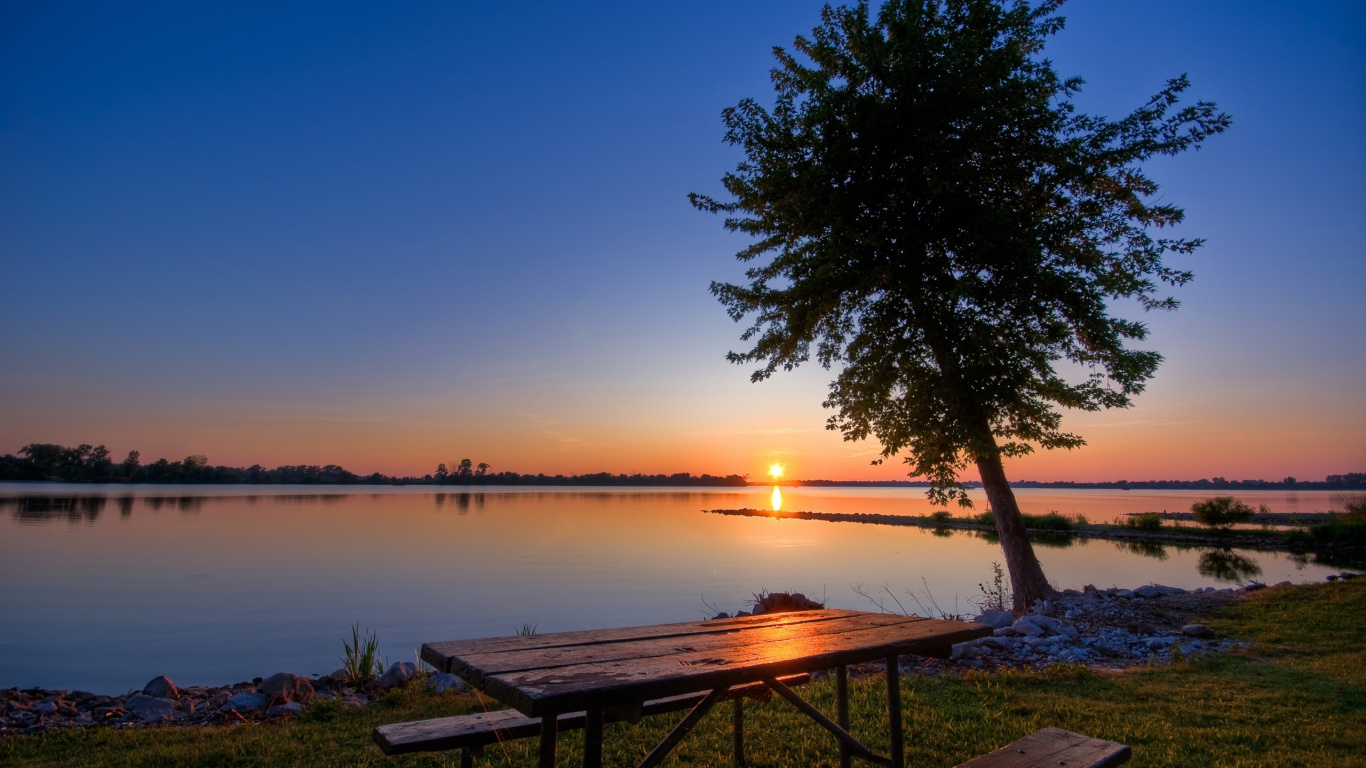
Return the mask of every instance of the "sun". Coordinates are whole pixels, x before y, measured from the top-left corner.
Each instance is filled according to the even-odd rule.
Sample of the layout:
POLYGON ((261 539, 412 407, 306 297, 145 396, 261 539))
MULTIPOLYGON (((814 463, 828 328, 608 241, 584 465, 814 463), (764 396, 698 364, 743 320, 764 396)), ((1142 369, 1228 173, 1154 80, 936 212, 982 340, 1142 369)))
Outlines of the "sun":
POLYGON ((785 466, 780 463, 774 463, 770 465, 768 472, 775 481, 781 479, 784 473, 785 466))

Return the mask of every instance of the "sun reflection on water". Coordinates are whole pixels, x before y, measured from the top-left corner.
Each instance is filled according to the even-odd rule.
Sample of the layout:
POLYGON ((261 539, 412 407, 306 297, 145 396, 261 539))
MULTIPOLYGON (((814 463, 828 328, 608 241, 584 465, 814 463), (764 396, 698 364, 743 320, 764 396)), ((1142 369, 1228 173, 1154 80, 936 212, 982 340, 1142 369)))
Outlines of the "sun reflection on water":
POLYGON ((782 501, 782 495, 779 487, 775 485, 772 490, 771 501, 772 509, 774 512, 781 511, 782 501))

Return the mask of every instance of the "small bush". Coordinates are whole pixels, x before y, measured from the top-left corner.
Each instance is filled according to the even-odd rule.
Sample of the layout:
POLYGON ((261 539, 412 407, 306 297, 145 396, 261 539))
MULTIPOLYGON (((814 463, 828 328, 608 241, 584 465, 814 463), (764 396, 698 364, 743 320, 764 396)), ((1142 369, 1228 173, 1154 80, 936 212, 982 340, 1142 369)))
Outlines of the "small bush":
POLYGON ((1366 544, 1366 523, 1329 522, 1310 526, 1310 532, 1315 540, 1323 543, 1346 544, 1366 544))
POLYGON ((354 684, 365 685, 383 673, 383 661, 379 654, 377 635, 368 631, 364 640, 360 638, 358 623, 352 627, 352 640, 349 644, 344 640, 344 654, 341 659, 343 672, 348 680, 354 684))
POLYGON ((988 510, 979 514, 973 518, 976 523, 993 527, 995 527, 995 516, 993 511, 988 510))
POLYGON ((1239 523, 1245 523, 1251 520, 1254 514, 1252 507, 1230 496, 1220 496, 1192 504, 1191 511, 1196 522, 1209 527, 1226 530, 1239 523))
POLYGON ((953 518, 952 514, 946 510, 939 510, 930 515, 930 519, 937 524, 945 524, 951 522, 953 518))
POLYGON ((1070 531, 1074 529, 1076 522, 1075 520, 1055 511, 1042 515, 1022 515, 1026 528, 1038 530, 1053 531, 1070 531))
POLYGON ((1128 516, 1124 523, 1125 527, 1138 530, 1147 531, 1155 531, 1161 529, 1163 522, 1163 518, 1161 514, 1156 512, 1146 512, 1128 516))
POLYGON ((1338 494, 1336 500, 1343 509, 1344 517, 1343 522, 1354 524, 1366 524, 1366 494, 1338 494))

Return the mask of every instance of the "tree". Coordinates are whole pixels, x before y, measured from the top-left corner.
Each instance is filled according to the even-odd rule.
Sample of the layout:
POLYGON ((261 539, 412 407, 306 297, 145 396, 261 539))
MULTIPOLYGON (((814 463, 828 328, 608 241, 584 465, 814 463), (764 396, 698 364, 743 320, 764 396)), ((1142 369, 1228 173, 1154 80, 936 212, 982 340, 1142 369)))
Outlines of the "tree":
POLYGON ((1115 301, 1127 299, 1150 311, 1178 306, 1158 288, 1187 283, 1192 274, 1166 266, 1164 255, 1192 253, 1201 240, 1159 238, 1154 231, 1183 221, 1182 209, 1155 199, 1158 187, 1141 169, 1145 160, 1193 148, 1231 123, 1211 102, 1177 107, 1188 80, 1178 76, 1132 113, 1116 121, 1081 113, 1072 105, 1083 81, 1060 78, 1041 53, 1046 38, 1063 28, 1059 1, 1003 3, 999 0, 887 0, 873 19, 868 4, 823 9, 821 24, 792 47, 806 60, 777 47, 772 110, 749 98, 723 112, 727 142, 744 150, 744 160, 722 179, 729 201, 693 194, 692 203, 703 211, 726 214, 725 227, 755 238, 737 257, 748 264, 745 284, 714 282, 710 288, 734 320, 751 319, 741 338, 754 346, 727 356, 733 363, 763 363, 751 378, 758 381, 811 360, 837 372, 823 406, 835 410, 826 424, 848 440, 877 439, 884 459, 903 453, 911 475, 930 479, 932 501, 971 506, 959 476, 975 463, 996 519, 1018 610, 1052 593, 1029 542, 1001 461, 1036 449, 1077 448, 1085 440, 1062 430, 1060 408, 1092 410, 1127 406, 1154 373, 1161 355, 1125 346, 1146 337, 1144 324, 1110 314, 1115 301))
POLYGON ((1230 496, 1220 496, 1191 504, 1191 512, 1196 522, 1209 527, 1227 530, 1236 524, 1249 522, 1253 517, 1254 511, 1249 505, 1230 496))
POLYGON ((434 476, 437 483, 443 484, 447 481, 449 473, 445 463, 439 463, 434 476))

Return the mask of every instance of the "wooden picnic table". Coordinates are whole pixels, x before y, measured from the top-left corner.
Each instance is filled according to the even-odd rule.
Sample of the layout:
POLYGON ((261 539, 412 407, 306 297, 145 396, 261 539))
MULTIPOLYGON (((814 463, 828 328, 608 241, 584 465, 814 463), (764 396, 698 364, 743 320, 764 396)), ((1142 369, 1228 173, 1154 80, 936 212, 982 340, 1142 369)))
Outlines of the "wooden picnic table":
MULTIPOLYGON (((557 717, 564 713, 586 710, 584 766, 596 768, 601 764, 602 725, 607 712, 615 719, 638 720, 642 702, 675 695, 711 691, 642 763, 642 768, 657 765, 679 740, 733 687, 762 681, 837 738, 841 749, 841 764, 847 766, 852 756, 895 768, 904 766, 898 657, 907 654, 947 657, 952 645, 992 633, 985 625, 878 613, 825 609, 714 620, 600 630, 430 643, 422 646, 421 658, 440 671, 452 672, 525 715, 541 718, 540 766, 554 767, 557 717), (891 757, 879 756, 848 733, 847 665, 878 660, 886 661, 891 757), (775 678, 827 669, 836 670, 837 717, 833 721, 775 678)), ((742 699, 734 699, 737 753, 742 732, 742 699)))

